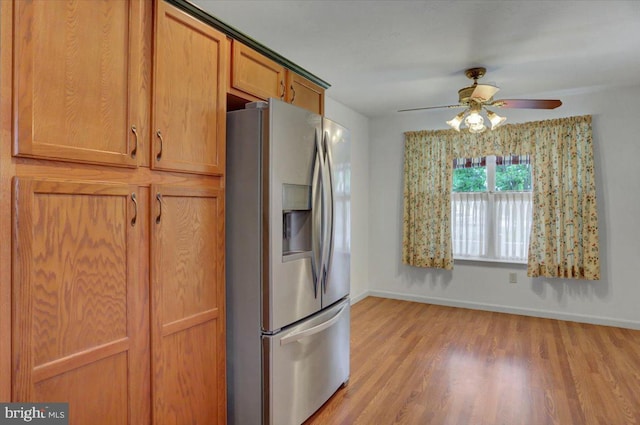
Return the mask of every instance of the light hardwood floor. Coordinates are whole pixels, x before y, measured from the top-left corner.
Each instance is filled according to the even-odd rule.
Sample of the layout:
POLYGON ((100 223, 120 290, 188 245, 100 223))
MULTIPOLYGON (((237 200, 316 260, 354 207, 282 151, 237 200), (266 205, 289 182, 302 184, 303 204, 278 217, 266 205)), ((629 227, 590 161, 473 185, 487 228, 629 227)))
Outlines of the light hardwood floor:
POLYGON ((371 297, 352 306, 351 373, 349 384, 337 392, 305 425, 384 425, 388 424, 479 425, 588 425, 592 424, 613 425, 640 424, 640 331, 513 315, 447 307, 371 297))

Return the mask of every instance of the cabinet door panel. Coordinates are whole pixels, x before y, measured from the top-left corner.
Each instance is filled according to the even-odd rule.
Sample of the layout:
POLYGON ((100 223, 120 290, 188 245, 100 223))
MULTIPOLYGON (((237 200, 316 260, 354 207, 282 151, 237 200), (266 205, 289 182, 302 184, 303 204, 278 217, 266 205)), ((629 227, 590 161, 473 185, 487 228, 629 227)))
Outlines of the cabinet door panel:
POLYGON ((228 45, 225 35, 163 1, 157 1, 155 57, 155 76, 153 116, 152 167, 158 169, 220 175, 224 173, 226 101, 226 81, 228 61, 228 45))
POLYGON ((15 116, 14 139, 14 153, 19 156, 109 164, 121 166, 136 166, 138 160, 132 153, 136 143, 129 114, 134 114, 129 93, 137 93, 139 89, 132 90, 132 83, 140 82, 137 75, 130 76, 129 67, 132 62, 139 62, 142 55, 138 49, 131 49, 130 44, 137 40, 142 9, 136 0, 106 2, 60 1, 15 1, 14 6, 14 112, 15 116))
POLYGON ((266 100, 271 97, 284 99, 285 93, 285 68, 248 47, 236 41, 233 41, 231 82, 231 87, 262 99, 266 100))
POLYGON ((224 269, 224 192, 217 189, 195 189, 164 185, 152 186, 154 202, 151 234, 152 352, 153 398, 154 417, 157 425, 183 423, 226 424, 224 269))
POLYGON ((321 87, 301 76, 291 71, 288 71, 288 82, 287 86, 288 88, 287 101, 297 106, 304 108, 320 115, 324 115, 324 89, 321 87))
POLYGON ((13 345, 14 375, 13 398, 17 401, 67 401, 70 405, 70 423, 127 424, 149 423, 149 399, 139 395, 149 393, 147 300, 148 290, 145 284, 138 284, 138 239, 141 232, 137 208, 133 199, 137 188, 122 184, 38 180, 17 177, 14 181, 13 312, 13 345))

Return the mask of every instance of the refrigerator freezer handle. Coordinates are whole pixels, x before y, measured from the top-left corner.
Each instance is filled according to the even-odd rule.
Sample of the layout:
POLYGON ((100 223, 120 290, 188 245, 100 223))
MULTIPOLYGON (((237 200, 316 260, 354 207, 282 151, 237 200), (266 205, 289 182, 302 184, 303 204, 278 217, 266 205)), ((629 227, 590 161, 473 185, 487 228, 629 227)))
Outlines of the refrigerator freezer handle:
MULTIPOLYGON (((320 264, 317 264, 316 257, 317 255, 315 243, 313 245, 312 260, 311 258, 315 299, 318 295, 318 289, 321 285, 324 260, 324 242, 323 225, 319 230, 315 225, 315 219, 312 228, 313 235, 312 240, 320 240, 320 264)), ((317 130, 315 133, 316 159, 318 166, 318 175, 314 173, 312 185, 314 191, 312 198, 314 202, 316 198, 315 194, 318 190, 322 191, 321 195, 324 200, 324 191, 325 169, 324 156, 322 151, 322 147, 317 130)), ((320 205, 321 210, 320 213, 324 222, 324 206, 320 205)), ((313 204, 312 208, 315 216, 318 205, 313 204)))
POLYGON ((293 332, 281 338, 280 343, 281 346, 297 341, 301 339, 318 333, 332 326, 339 320, 341 315, 349 306, 348 304, 342 307, 337 314, 330 319, 318 325, 308 329, 301 331, 297 332, 293 332))
POLYGON ((333 166, 330 147, 327 145, 329 136, 328 132, 324 132, 323 137, 323 150, 326 158, 323 162, 325 166, 325 173, 326 183, 323 184, 323 189, 326 196, 325 208, 327 209, 326 232, 323 239, 323 259, 321 273, 323 277, 322 283, 323 289, 326 293, 326 288, 333 248, 334 243, 333 239, 334 231, 334 200, 332 176, 333 172, 332 168, 333 166))

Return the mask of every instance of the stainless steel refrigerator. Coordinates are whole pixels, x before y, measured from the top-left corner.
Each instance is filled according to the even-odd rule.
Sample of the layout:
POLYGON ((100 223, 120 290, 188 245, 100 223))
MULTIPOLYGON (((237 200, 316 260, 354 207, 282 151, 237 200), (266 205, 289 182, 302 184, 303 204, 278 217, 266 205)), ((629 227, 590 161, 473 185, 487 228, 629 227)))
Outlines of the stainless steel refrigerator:
POLYGON ((226 251, 228 424, 240 425, 299 425, 327 401, 349 379, 350 299, 350 136, 346 129, 316 114, 276 99, 251 104, 244 109, 227 113, 226 251))

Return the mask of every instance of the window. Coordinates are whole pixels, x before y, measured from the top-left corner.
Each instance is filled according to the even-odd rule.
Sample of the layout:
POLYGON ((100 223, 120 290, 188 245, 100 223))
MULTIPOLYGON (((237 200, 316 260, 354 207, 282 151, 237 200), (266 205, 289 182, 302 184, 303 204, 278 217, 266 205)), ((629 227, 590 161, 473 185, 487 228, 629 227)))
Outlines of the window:
POLYGON ((528 156, 488 156, 480 158, 464 158, 454 160, 453 185, 451 199, 451 213, 453 248, 453 258, 526 263, 532 215, 532 193, 531 166, 528 156))

